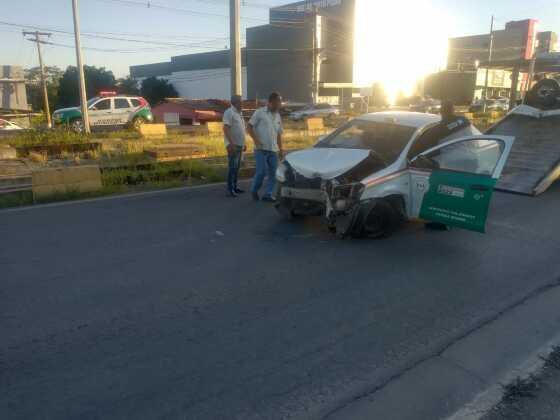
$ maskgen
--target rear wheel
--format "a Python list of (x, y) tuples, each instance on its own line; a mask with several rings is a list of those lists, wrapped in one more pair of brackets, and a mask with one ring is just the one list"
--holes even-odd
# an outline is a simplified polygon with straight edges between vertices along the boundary
[(146, 123), (146, 121), (141, 117), (136, 117), (132, 122), (132, 127), (136, 130), (140, 130), (140, 128), (142, 125)]
[(278, 197), (276, 202), (275, 207), (278, 213), (285, 219), (289, 221), (294, 220), (297, 216), (296, 211), (295, 213), (292, 200), (286, 198), (282, 198)]
[(550, 79), (543, 79), (533, 86), (527, 95), (526, 104), (533, 107), (545, 109), (557, 106), (558, 99), (560, 96), (560, 84), (556, 80)]

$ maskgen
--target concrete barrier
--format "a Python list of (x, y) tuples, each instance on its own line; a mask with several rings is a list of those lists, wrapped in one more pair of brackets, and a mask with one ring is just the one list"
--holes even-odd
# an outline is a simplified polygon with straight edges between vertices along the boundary
[(206, 152), (204, 146), (191, 142), (190, 143), (176, 144), (165, 144), (155, 145), (145, 150), (144, 153), (158, 161), (170, 161), (188, 159), (196, 156), (197, 158), (205, 156)]
[(223, 135), (223, 123), (221, 122), (209, 122), (205, 125), (207, 126), (208, 133), (210, 136), (214, 136)]
[(34, 198), (39, 198), (55, 194), (59, 194), (71, 192), (91, 192), (100, 190), (102, 188), (101, 175), (99, 166), (93, 165), (86, 166), (78, 166), (55, 168), (48, 168), (37, 170), (32, 172), (32, 190)]
[(167, 137), (167, 128), (165, 124), (142, 124), (139, 129), (140, 133), (143, 137)]
[(307, 130), (310, 131), (314, 132), (315, 131), (324, 130), (324, 122), (322, 118), (310, 118), (306, 120), (307, 126)]
[(8, 145), (0, 145), (0, 159), (4, 159), (7, 160), (12, 159), (16, 159), (17, 157), (17, 150), (14, 148)]

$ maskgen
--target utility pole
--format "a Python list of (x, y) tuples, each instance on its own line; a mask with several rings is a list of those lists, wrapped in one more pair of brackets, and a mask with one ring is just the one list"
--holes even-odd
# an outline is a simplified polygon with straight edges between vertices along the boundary
[(230, 0), (230, 40), (231, 62), (231, 91), (232, 95), (242, 95), (242, 67), (240, 41), (240, 0)]
[(532, 51), (531, 59), (530, 63), (527, 78), (527, 82), (525, 92), (526, 93), (532, 88), (532, 84), (535, 76), (535, 72), (537, 56), (538, 41), (537, 36), (537, 25), (535, 24), (533, 33), (532, 46), (531, 45)]
[(90, 134), (90, 128), (87, 104), (87, 98), (83, 65), (81, 46), (78, 5), (78, 0), (72, 0), (73, 18), (74, 24), (75, 42), (77, 61), (77, 67), (79, 78), (79, 87), (83, 127), (85, 134)]
[(491, 20), (490, 32), (489, 37), (488, 60), (485, 77), (485, 85), (483, 95), (483, 112), (486, 112), (487, 108), (488, 87), (489, 73), (491, 63), (493, 55), (494, 30), (494, 15), (492, 15)]
[(320, 63), (319, 58), (320, 46), (318, 26), (318, 16), (317, 7), (313, 5), (312, 8), (312, 75), (312, 100), (315, 105), (318, 101), (319, 95), (319, 79)]
[(35, 38), (26, 38), (29, 40), (37, 43), (38, 56), (40, 71), (41, 84), (42, 84), (43, 97), (44, 111), (46, 116), (47, 124), (48, 128), (52, 128), (52, 125), (50, 111), (48, 96), (47, 85), (42, 56), (41, 47), (42, 41), (41, 36), (51, 37), (51, 33), (35, 31), (36, 32), (28, 32), (24, 31), (23, 34), (25, 36), (31, 35)]

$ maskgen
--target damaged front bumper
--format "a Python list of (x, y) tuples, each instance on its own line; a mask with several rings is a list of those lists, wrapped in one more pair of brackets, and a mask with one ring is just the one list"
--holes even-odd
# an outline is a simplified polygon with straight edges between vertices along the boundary
[(364, 204), (367, 208), (367, 203), (361, 202), (361, 197), (365, 188), (364, 184), (357, 182), (342, 184), (335, 180), (325, 182), (324, 191), (326, 198), (326, 218), (330, 228), (342, 237), (354, 234), (357, 229), (361, 229), (362, 223), (362, 213), (364, 213)]

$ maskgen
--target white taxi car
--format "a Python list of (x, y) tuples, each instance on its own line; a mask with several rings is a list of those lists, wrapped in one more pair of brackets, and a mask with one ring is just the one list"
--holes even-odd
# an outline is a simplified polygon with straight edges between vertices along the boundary
[(483, 232), (493, 188), (503, 168), (514, 141), (514, 137), (481, 134), (466, 118), (458, 117), (445, 122), (437, 115), (409, 112), (382, 112), (360, 116), (319, 141), (314, 147), (289, 154), (277, 170), (277, 208), (284, 216), (311, 215), (323, 215), (331, 229), (341, 236), (386, 236), (394, 230), (399, 221), (416, 218)]

